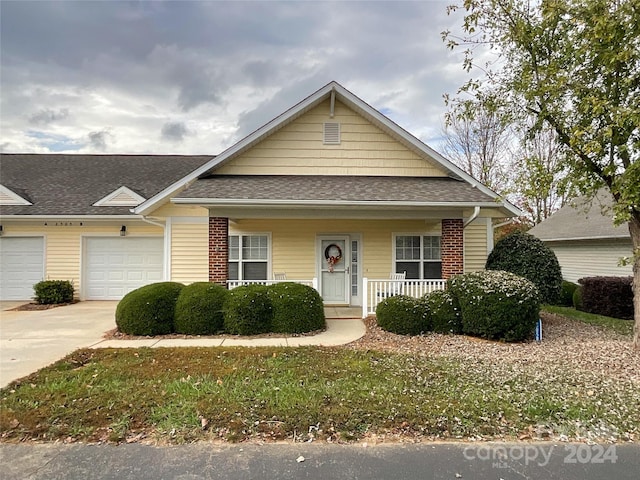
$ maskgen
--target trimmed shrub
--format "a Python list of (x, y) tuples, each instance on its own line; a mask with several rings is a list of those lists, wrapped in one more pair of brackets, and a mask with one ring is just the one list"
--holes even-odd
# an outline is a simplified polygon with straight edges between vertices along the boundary
[(133, 335), (162, 335), (174, 332), (174, 316), (177, 299), (184, 285), (176, 282), (160, 282), (141, 287), (125, 295), (116, 308), (116, 323), (120, 332)]
[(567, 281), (563, 281), (561, 285), (561, 292), (559, 298), (558, 305), (565, 306), (573, 306), (573, 299), (575, 291), (578, 287), (578, 285), (574, 283)]
[(442, 290), (433, 292), (424, 296), (423, 298), (430, 316), (431, 327), (434, 332), (441, 333), (449, 333), (458, 334), (462, 332), (462, 321), (459, 304), (452, 294), (447, 290)]
[(526, 279), (509, 272), (488, 270), (455, 276), (447, 282), (453, 296), (458, 300), (461, 312), (463, 332), (466, 334), (494, 340), (503, 340), (508, 342), (525, 340), (533, 335), (539, 316), (540, 303), (538, 290), (534, 284)]
[(184, 287), (181, 291), (176, 302), (174, 324), (176, 333), (195, 335), (209, 335), (221, 332), (224, 327), (224, 304), (229, 294), (229, 290), (218, 284), (207, 282), (197, 282)]
[(577, 310), (583, 311), (582, 287), (578, 286), (575, 290), (572, 299), (574, 308)]
[(33, 287), (34, 291), (34, 299), (37, 304), (59, 304), (70, 303), (73, 301), (74, 293), (74, 288), (71, 282), (66, 280), (47, 280), (36, 283)]
[(534, 283), (540, 293), (540, 301), (544, 303), (555, 304), (559, 298), (562, 280), (561, 268), (554, 252), (539, 239), (529, 234), (521, 232), (515, 232), (500, 240), (495, 246), (488, 258), (486, 264), (486, 270), (501, 270), (510, 272), (527, 279)]
[(254, 335), (269, 332), (271, 328), (273, 313), (272, 303), (267, 292), (267, 287), (263, 285), (255, 284), (237, 287), (231, 290), (224, 307), (224, 328), (227, 333), (242, 335)]
[(376, 310), (376, 317), (378, 325), (383, 329), (393, 333), (405, 335), (417, 335), (428, 330), (428, 313), (423, 302), (418, 302), (418, 300), (408, 296), (402, 295), (396, 295), (385, 299), (378, 304)]
[(326, 321), (324, 313), (324, 305), (321, 297), (315, 289), (309, 286), (291, 282), (284, 282), (271, 285), (267, 289), (267, 293), (272, 303), (273, 313), (271, 331), (281, 333), (304, 333), (326, 328)]
[(633, 298), (633, 291), (632, 287), (633, 277), (588, 277), (580, 279), (579, 282), (582, 286), (582, 310), (587, 312), (611, 317), (621, 319), (632, 319), (634, 315)]

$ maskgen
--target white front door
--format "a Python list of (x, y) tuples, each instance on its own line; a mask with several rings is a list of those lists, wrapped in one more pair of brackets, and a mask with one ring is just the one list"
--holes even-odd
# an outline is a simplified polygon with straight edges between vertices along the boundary
[(325, 236), (327, 237), (320, 237), (318, 256), (320, 279), (320, 290), (322, 298), (326, 304), (340, 305), (349, 305), (350, 303), (350, 246), (348, 236)]

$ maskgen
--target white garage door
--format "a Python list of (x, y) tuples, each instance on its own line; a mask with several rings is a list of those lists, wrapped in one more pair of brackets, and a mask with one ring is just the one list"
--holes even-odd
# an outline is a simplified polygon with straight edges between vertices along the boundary
[(1, 237), (0, 242), (0, 298), (4, 300), (28, 300), (34, 297), (33, 285), (43, 279), (44, 273), (44, 237)]
[(141, 286), (163, 280), (163, 238), (130, 238), (114, 237), (104, 238), (100, 237), (92, 238), (85, 238), (85, 248), (83, 265), (84, 297), (88, 300), (119, 300), (127, 293)]

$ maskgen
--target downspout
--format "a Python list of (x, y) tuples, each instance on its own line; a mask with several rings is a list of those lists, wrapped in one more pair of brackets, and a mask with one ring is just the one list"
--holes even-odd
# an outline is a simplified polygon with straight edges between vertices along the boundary
[(142, 214), (141, 218), (143, 221), (149, 224), (163, 228), (164, 259), (163, 264), (163, 276), (165, 281), (170, 281), (171, 262), (170, 264), (171, 256), (171, 228), (170, 217), (164, 224), (156, 221), (152, 220)]
[(331, 92), (330, 101), (330, 118), (334, 118), (335, 104), (335, 88), (332, 88)]
[(481, 208), (479, 206), (475, 206), (474, 209), (473, 213), (469, 219), (463, 224), (463, 229), (465, 228), (471, 223), (479, 216)]

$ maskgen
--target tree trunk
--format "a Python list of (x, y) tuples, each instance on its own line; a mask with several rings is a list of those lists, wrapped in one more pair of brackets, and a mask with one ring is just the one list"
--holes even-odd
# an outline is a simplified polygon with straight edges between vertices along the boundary
[(633, 258), (633, 271), (634, 313), (634, 325), (633, 346), (636, 351), (640, 351), (640, 220), (636, 214), (629, 223), (629, 227), (633, 248), (634, 257)]

